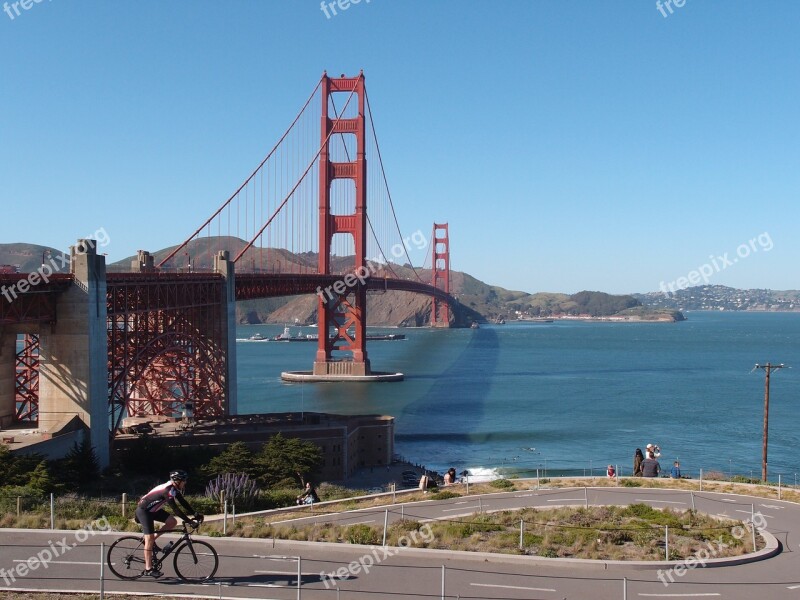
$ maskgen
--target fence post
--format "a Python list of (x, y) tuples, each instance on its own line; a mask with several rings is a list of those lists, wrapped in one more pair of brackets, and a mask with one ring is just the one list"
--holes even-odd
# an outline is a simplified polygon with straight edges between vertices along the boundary
[(396, 502), (396, 483), (394, 482), (392, 482), (392, 504), (395, 504)]
[(54, 499), (54, 495), (51, 491), (50, 496), (50, 515), (51, 529), (54, 530), (55, 528), (55, 520)]
[(104, 600), (104, 567), (105, 559), (104, 542), (100, 542), (100, 600)]
[(588, 503), (588, 492), (586, 486), (584, 486), (585, 500), (585, 508), (589, 509), (588, 508), (589, 504)]
[(751, 504), (751, 524), (752, 534), (753, 552), (756, 552), (756, 529), (754, 519), (754, 504)]
[(620, 476), (619, 468), (618, 464), (616, 465), (615, 466), (615, 482), (616, 486), (619, 486), (619, 474)]
[(19, 520), (21, 513), (21, 497), (19, 496), (17, 496), (17, 517)]
[(668, 561), (669, 559), (669, 539), (668, 526), (665, 526), (665, 560)]
[(623, 579), (623, 600), (627, 600), (627, 579), (625, 576)]
[(401, 504), (401, 521), (404, 521), (404, 504)]
[(779, 473), (778, 478), (778, 499), (780, 500), (782, 497), (782, 488), (781, 490), (782, 484), (782, 477)]
[(446, 600), (446, 589), (445, 585), (446, 569), (445, 565), (442, 565), (442, 570), (441, 591), (441, 600)]
[(123, 520), (126, 516), (127, 493), (123, 492), (122, 495), (122, 505), (121, 510)]
[(699, 489), (702, 493), (703, 472), (703, 470), (701, 467), (700, 472)]
[(302, 559), (299, 555), (298, 560), (297, 583), (297, 600), (300, 600), (301, 596), (301, 591), (302, 587), (301, 585), (302, 573), (301, 569)]
[(520, 518), (520, 539), (519, 546), (520, 550), (523, 550), (523, 545), (524, 525), (524, 520)]
[(384, 523), (383, 534), (382, 546), (385, 547), (386, 545), (387, 532), (388, 524), (388, 509), (385, 509)]
[(225, 499), (225, 490), (223, 489), (224, 490), (220, 490), (220, 508), (224, 510), (223, 511), (224, 513)]
[(235, 506), (235, 501), (233, 501), (232, 504), (232, 525), (235, 526), (236, 511)]
[(695, 501), (693, 493), (693, 491), (691, 491), (690, 490), (692, 511), (695, 511)]
[(536, 473), (536, 489), (539, 490), (540, 488), (540, 472), (538, 467), (537, 466)]
[(468, 496), (469, 494), (469, 475), (465, 475), (464, 477), (466, 482), (466, 492)]
[(227, 500), (226, 498), (224, 502), (223, 519), (223, 535), (227, 535), (227, 527), (228, 511), (228, 507)]

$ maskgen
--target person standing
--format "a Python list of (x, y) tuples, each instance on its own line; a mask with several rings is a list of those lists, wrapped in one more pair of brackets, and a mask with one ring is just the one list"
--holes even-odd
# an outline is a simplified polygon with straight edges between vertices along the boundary
[(643, 461), (641, 466), (642, 472), (642, 477), (658, 477), (661, 470), (659, 462), (654, 458), (653, 452), (648, 452), (648, 457)]
[(637, 448), (635, 452), (634, 458), (633, 469), (633, 476), (642, 476), (642, 464), (644, 460), (644, 456), (641, 449)]
[(680, 463), (676, 460), (674, 463), (670, 473), (670, 477), (674, 479), (680, 479), (681, 477)]

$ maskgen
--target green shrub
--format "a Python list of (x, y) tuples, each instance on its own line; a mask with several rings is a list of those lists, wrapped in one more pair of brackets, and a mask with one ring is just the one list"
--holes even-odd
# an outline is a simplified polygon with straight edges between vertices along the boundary
[(639, 487), (643, 486), (641, 481), (637, 479), (633, 479), (625, 478), (626, 479), (621, 479), (621, 485), (624, 487)]
[(443, 500), (455, 498), (460, 498), (461, 496), (460, 494), (447, 490), (443, 490), (431, 494), (430, 499), (433, 500)]
[(354, 544), (370, 545), (379, 543), (378, 532), (371, 527), (365, 524), (357, 524), (347, 528), (345, 535), (345, 539), (347, 543)]
[(502, 489), (506, 490), (514, 488), (514, 484), (507, 479), (497, 479), (490, 482), (489, 483), (490, 486), (498, 489)]

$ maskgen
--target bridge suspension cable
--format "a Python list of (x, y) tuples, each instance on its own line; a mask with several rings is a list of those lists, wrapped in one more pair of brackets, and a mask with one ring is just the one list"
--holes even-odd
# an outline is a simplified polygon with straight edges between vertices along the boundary
[[(159, 268), (163, 267), (180, 252), (207, 227), (208, 227), (215, 218), (221, 215), (226, 208), (229, 210), (234, 199), (238, 199), (240, 194), (250, 183), (254, 181), (265, 165), (275, 154), (300, 120), (313, 99), (321, 88), (321, 80), (314, 89), (292, 122), (281, 137), (267, 155), (254, 170), (228, 199), (187, 239), (173, 250), (157, 264)], [(253, 215), (255, 218), (255, 193), (254, 196), (254, 208)], [(262, 175), (261, 186), (263, 191), (263, 177)]]
[(381, 173), (388, 199), (390, 210), (396, 229), (401, 241), (400, 242), (411, 269), (418, 280), (422, 283), (422, 279), (413, 265), (412, 261), (408, 253), (408, 249), (404, 241), (395, 210), (391, 195), (379, 145), (373, 119), (367, 91), (365, 89), (365, 98), (372, 136), (375, 144), (376, 154), (378, 158)]

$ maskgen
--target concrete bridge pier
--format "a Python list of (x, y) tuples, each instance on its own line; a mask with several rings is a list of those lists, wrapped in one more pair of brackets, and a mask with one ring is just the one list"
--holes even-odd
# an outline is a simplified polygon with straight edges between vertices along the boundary
[(8, 427), (13, 422), (16, 412), (16, 346), (17, 334), (6, 331), (0, 327), (0, 428)]
[(225, 414), (230, 415), (236, 415), (238, 407), (238, 397), (236, 363), (236, 306), (234, 261), (232, 262), (228, 251), (220, 251), (214, 258), (214, 271), (222, 275), (225, 281), (224, 297), (221, 302), (222, 317), (221, 321), (223, 329), (221, 333), (221, 339), (226, 357), (225, 366)]
[(70, 249), (73, 286), (59, 296), (57, 307), (57, 323), (52, 327), (43, 327), (40, 334), (39, 431), (45, 434), (58, 432), (77, 416), (90, 429), (90, 440), (102, 469), (109, 464), (109, 431), (106, 268), (104, 256), (98, 256), (95, 240), (81, 239)]

